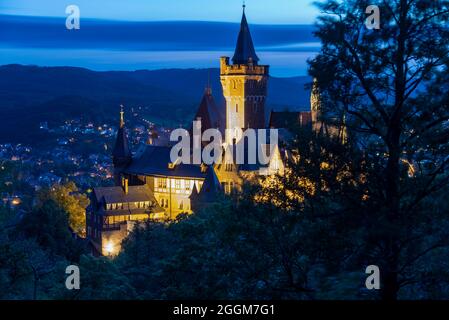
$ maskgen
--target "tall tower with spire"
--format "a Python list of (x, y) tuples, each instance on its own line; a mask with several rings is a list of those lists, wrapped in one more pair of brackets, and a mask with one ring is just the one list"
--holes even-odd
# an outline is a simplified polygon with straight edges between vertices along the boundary
[(128, 145), (128, 141), (125, 128), (124, 116), (124, 112), (123, 105), (121, 105), (120, 114), (120, 121), (119, 128), (117, 132), (116, 140), (112, 154), (113, 156), (114, 174), (114, 178), (116, 185), (121, 185), (121, 176), (122, 172), (131, 161), (132, 159), (131, 153)]
[(220, 61), (220, 77), (224, 96), (226, 100), (226, 142), (229, 144), (234, 143), (239, 141), (241, 137), (241, 132), (249, 128), (258, 129), (265, 128), (265, 102), (267, 94), (267, 86), (269, 71), (268, 65), (258, 65), (259, 60), (254, 47), (245, 13), (245, 5), (243, 5), (243, 12), (240, 29), (234, 54), (231, 65), (228, 57), (222, 57)]

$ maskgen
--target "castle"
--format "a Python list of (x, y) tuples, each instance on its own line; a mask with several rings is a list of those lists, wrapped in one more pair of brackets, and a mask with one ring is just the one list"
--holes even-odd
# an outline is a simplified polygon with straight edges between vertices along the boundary
[[(120, 250), (120, 243), (132, 229), (135, 222), (150, 219), (164, 221), (173, 220), (181, 213), (190, 213), (217, 202), (222, 196), (239, 190), (243, 181), (261, 174), (269, 175), (278, 173), (282, 174), (284, 169), (283, 155), (277, 145), (270, 157), (268, 164), (238, 164), (224, 152), (224, 158), (221, 163), (209, 166), (179, 163), (172, 163), (170, 159), (170, 146), (147, 145), (132, 156), (128, 143), (125, 127), (123, 108), (120, 113), (120, 123), (112, 155), (113, 157), (115, 187), (94, 188), (90, 205), (86, 212), (87, 236), (96, 252), (103, 255), (116, 255)], [(265, 105), (269, 75), (269, 65), (259, 65), (259, 59), (256, 53), (245, 14), (244, 8), (235, 52), (231, 62), (229, 57), (221, 57), (220, 62), (220, 76), (225, 102), (224, 113), (215, 102), (210, 88), (206, 88), (194, 120), (201, 121), (202, 131), (212, 128), (227, 129), (223, 148), (228, 150), (243, 142), (242, 132), (249, 128), (257, 129), (272, 128), (287, 128), (292, 121), (297, 124), (315, 129), (318, 124), (317, 113), (319, 109), (319, 93), (315, 87), (312, 91), (311, 112), (271, 112), (268, 127), (265, 123)], [(266, 141), (257, 141), (263, 147)]]

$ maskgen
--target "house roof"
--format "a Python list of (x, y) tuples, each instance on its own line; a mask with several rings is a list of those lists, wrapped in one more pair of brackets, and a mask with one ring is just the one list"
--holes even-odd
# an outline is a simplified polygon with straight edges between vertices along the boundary
[(108, 204), (117, 203), (122, 203), (139, 202), (150, 201), (154, 202), (156, 201), (148, 186), (144, 185), (140, 186), (128, 186), (128, 193), (125, 193), (123, 188), (121, 186), (105, 187), (94, 188), (94, 192), (96, 199), (98, 203), (104, 203)]
[(255, 51), (252, 39), (246, 17), (244, 9), (241, 22), (240, 30), (234, 55), (232, 59), (234, 64), (247, 64), (251, 61), (256, 66), (259, 60), (259, 59)]
[(221, 129), (221, 127), (224, 123), (224, 113), (217, 105), (213, 97), (211, 88), (207, 86), (196, 114), (193, 120), (201, 119), (201, 129), (203, 133), (206, 129), (215, 128)]
[(141, 153), (136, 156), (128, 167), (124, 171), (126, 174), (149, 175), (190, 178), (200, 179), (204, 179), (206, 175), (201, 171), (201, 167), (198, 165), (180, 163), (175, 165), (173, 168), (168, 168), (171, 161), (170, 157), (171, 147), (162, 146), (146, 145)]

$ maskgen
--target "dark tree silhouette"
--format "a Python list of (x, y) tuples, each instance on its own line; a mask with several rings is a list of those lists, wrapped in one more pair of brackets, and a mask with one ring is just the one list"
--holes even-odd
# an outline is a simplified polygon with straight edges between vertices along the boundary
[[(354, 140), (365, 153), (370, 162), (378, 164), (379, 187), (372, 185), (370, 196), (376, 198), (378, 222), (370, 227), (379, 229), (371, 239), (373, 256), (381, 268), (382, 299), (396, 299), (400, 288), (418, 281), (419, 273), (413, 267), (436, 249), (449, 245), (438, 223), (441, 216), (430, 216), (442, 211), (435, 210), (433, 198), (437, 192), (447, 192), (448, 184), (447, 171), (449, 163), (448, 151), (449, 119), (448, 71), (449, 63), (449, 2), (442, 0), (348, 0), (342, 1), (328, 0), (317, 4), (322, 11), (316, 33), (322, 42), (321, 52), (311, 63), (311, 75), (318, 79), (323, 99), (323, 118), (345, 118), (348, 128), (354, 135)], [(368, 29), (364, 23), (367, 17), (366, 8), (370, 5), (377, 5), (380, 9), (380, 29)]]

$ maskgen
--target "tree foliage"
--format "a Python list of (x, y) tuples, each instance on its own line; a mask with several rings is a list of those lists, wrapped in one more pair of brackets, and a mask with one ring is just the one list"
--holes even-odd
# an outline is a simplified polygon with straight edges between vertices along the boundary
[[(382, 294), (385, 299), (396, 299), (400, 289), (418, 281), (421, 275), (413, 265), (435, 249), (449, 245), (444, 227), (448, 212), (441, 213), (433, 206), (440, 193), (448, 193), (448, 178), (449, 96), (447, 91), (449, 58), (449, 30), (447, 26), (449, 18), (449, 2), (441, 0), (346, 1), (328, 0), (318, 4), (323, 13), (316, 33), (322, 42), (321, 52), (311, 63), (311, 74), (318, 79), (323, 99), (323, 120), (330, 121), (336, 115), (345, 115), (348, 128), (354, 133), (354, 142), (365, 152), (367, 163), (376, 168), (369, 179), (370, 195), (377, 211), (365, 242), (369, 247), (371, 258), (382, 270)], [(381, 29), (369, 31), (364, 24), (367, 5), (378, 5), (381, 10)]]

